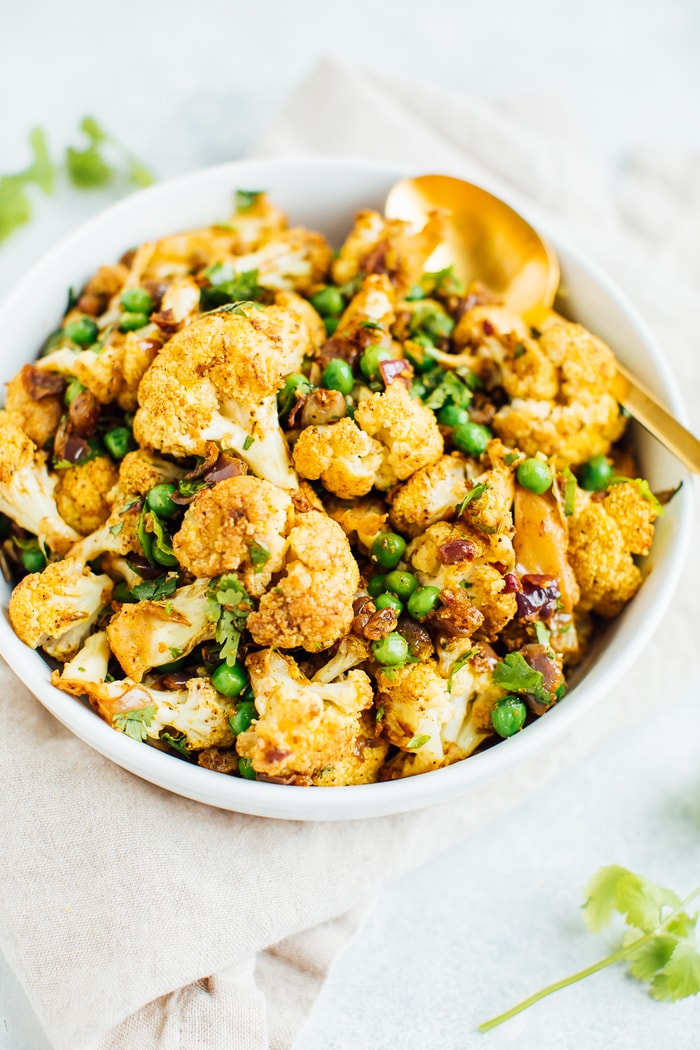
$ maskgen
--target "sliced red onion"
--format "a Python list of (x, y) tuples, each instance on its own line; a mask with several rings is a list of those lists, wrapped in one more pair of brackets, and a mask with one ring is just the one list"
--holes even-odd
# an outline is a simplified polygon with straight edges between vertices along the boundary
[(438, 560), (444, 565), (450, 565), (465, 561), (472, 561), (478, 552), (476, 545), (472, 541), (462, 538), (458, 538), (447, 541), (440, 546), (437, 551)]
[(387, 388), (393, 382), (397, 380), (401, 381), (408, 388), (410, 388), (413, 371), (412, 367), (408, 361), (399, 359), (391, 359), (384, 361), (380, 361), (379, 366), (380, 372), (384, 383)]
[(509, 572), (504, 575), (505, 584), (503, 593), (517, 593), (522, 591), (522, 586), (516, 574), (512, 572)]
[(556, 610), (561, 598), (561, 593), (557, 577), (541, 574), (523, 575), (521, 582), (522, 590), (516, 594), (517, 608), (517, 619), (529, 622), (537, 619), (546, 620), (550, 618)]

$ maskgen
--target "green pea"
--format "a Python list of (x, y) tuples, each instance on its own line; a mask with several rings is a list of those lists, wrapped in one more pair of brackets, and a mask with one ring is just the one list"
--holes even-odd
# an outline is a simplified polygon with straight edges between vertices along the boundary
[(467, 410), (455, 405), (446, 405), (438, 411), (437, 419), (439, 424), (448, 427), (456, 427), (460, 425), (469, 425), (469, 415)]
[(106, 432), (103, 438), (105, 446), (112, 457), (117, 460), (122, 460), (129, 450), (135, 447), (131, 431), (127, 426), (118, 426)]
[(238, 766), (240, 775), (245, 779), (256, 780), (257, 776), (252, 764), (252, 760), (245, 758), (239, 758)]
[(427, 618), (430, 613), (437, 608), (440, 602), (440, 588), (433, 586), (423, 586), (414, 591), (408, 600), (407, 607), (409, 614), (415, 619), (421, 621)]
[(339, 319), (334, 317), (327, 317), (323, 319), (325, 331), (327, 336), (330, 337), (334, 335), (338, 327)]
[(67, 324), (64, 329), (65, 336), (71, 341), (85, 348), (97, 340), (99, 330), (95, 321), (88, 317), (84, 317)]
[(415, 301), (423, 299), (427, 296), (421, 284), (414, 284), (405, 297), (406, 301)]
[(362, 373), (368, 380), (373, 381), (381, 378), (381, 374), (379, 366), (381, 362), (393, 359), (393, 353), (388, 349), (379, 345), (374, 345), (367, 348), (361, 356), (359, 362), (359, 366)]
[(371, 650), (377, 662), (385, 666), (396, 666), (404, 663), (408, 657), (409, 651), (408, 641), (398, 632), (393, 632), (371, 643)]
[(412, 398), (418, 400), (422, 400), (427, 395), (427, 388), (423, 382), (418, 379), (414, 379), (411, 384), (409, 393)]
[(344, 309), (344, 299), (342, 294), (338, 288), (334, 286), (327, 286), (310, 298), (310, 302), (322, 317), (336, 317), (342, 313)]
[(21, 551), (21, 560), (24, 567), (28, 573), (32, 573), (41, 572), (46, 566), (47, 562), (44, 554), (38, 547), (31, 547)]
[(330, 361), (322, 373), (321, 384), (323, 388), (340, 391), (344, 395), (350, 395), (354, 386), (354, 379), (351, 366), (344, 360), (339, 357)]
[(297, 391), (302, 396), (308, 394), (312, 390), (312, 385), (307, 377), (301, 373), (291, 373), (285, 379), (284, 385), (278, 392), (277, 397), (278, 411), (280, 416), (286, 416), (295, 404), (297, 400)]
[(581, 465), (579, 472), (579, 483), (584, 490), (593, 491), (599, 491), (607, 487), (614, 473), (613, 468), (608, 459), (602, 455), (597, 455)]
[(485, 451), (487, 446), (494, 436), (489, 428), (483, 425), (471, 422), (464, 422), (455, 427), (452, 436), (453, 443), (457, 449), (473, 456), (479, 456)]
[(217, 691), (228, 697), (236, 697), (248, 686), (248, 675), (243, 664), (237, 661), (233, 666), (225, 662), (220, 664), (212, 674), (211, 681)]
[(373, 543), (371, 550), (371, 558), (383, 568), (388, 569), (394, 569), (405, 553), (406, 547), (406, 543), (402, 537), (393, 533), (385, 533), (378, 536)]
[(142, 312), (126, 312), (121, 315), (118, 327), (121, 332), (135, 331), (144, 327), (149, 324), (149, 319), (148, 315)]
[(64, 403), (66, 407), (69, 407), (76, 397), (87, 388), (75, 378), (73, 378), (68, 385), (64, 393)]
[(385, 582), (386, 580), (386, 575), (375, 575), (368, 580), (367, 589), (371, 597), (376, 598), (386, 590)]
[(170, 483), (160, 483), (149, 490), (146, 498), (149, 508), (160, 517), (165, 518), (170, 518), (177, 514), (180, 508), (171, 498), (171, 495), (177, 491), (177, 485)]
[(375, 600), (375, 605), (377, 610), (388, 608), (393, 609), (398, 617), (403, 611), (403, 603), (393, 594), (386, 592), (377, 597)]
[(525, 488), (537, 494), (543, 494), (551, 487), (553, 480), (552, 471), (546, 462), (537, 458), (533, 457), (526, 459), (520, 463), (517, 469), (517, 481)]
[(229, 723), (232, 733), (236, 736), (248, 729), (253, 720), (257, 719), (258, 715), (254, 702), (250, 701), (244, 701), (238, 705), (234, 714), (229, 717)]
[(496, 733), (503, 738), (509, 737), (521, 730), (526, 720), (527, 710), (524, 702), (514, 695), (509, 695), (498, 700), (491, 710), (491, 722)]
[(412, 573), (402, 570), (394, 570), (385, 577), (385, 587), (386, 591), (395, 594), (402, 602), (406, 602), (419, 587), (418, 581)]
[(144, 288), (134, 287), (125, 290), (121, 296), (120, 303), (123, 309), (130, 313), (138, 313), (148, 315), (153, 311), (154, 303), (150, 294)]

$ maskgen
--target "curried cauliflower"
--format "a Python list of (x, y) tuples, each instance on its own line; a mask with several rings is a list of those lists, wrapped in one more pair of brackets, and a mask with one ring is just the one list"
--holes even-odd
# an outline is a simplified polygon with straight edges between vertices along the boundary
[(70, 659), (80, 648), (112, 593), (113, 582), (107, 575), (96, 575), (79, 560), (69, 558), (62, 561), (51, 563), (41, 572), (25, 576), (13, 590), (9, 604), (9, 617), (13, 628), (20, 639), (33, 649), (40, 646), (51, 656), (62, 661)]
[(471, 463), (458, 453), (443, 456), (430, 465), (422, 468), (391, 494), (391, 506), (389, 514), (392, 525), (400, 532), (412, 538), (422, 533), (431, 525), (439, 521), (453, 520), (456, 510), (467, 494), (466, 479), (476, 474)]
[(85, 462), (61, 469), (57, 474), (55, 493), (56, 504), (61, 517), (80, 535), (85, 536), (99, 528), (109, 517), (117, 483), (119, 479), (119, 472), (111, 460), (105, 456), (98, 456)]
[(353, 616), (352, 602), (359, 583), (359, 570), (343, 530), (334, 520), (314, 510), (299, 516), (296, 524), (289, 533), (284, 572), (278, 583), (260, 598), (259, 608), (248, 617), (247, 626), (255, 642), (261, 646), (276, 645), (285, 648), (301, 647), (311, 652), (326, 649), (348, 632)]
[(579, 464), (598, 454), (605, 454), (612, 443), (620, 437), (626, 422), (611, 391), (616, 372), (614, 355), (605, 344), (579, 325), (566, 322), (558, 322), (545, 329), (538, 342), (539, 348), (556, 370), (557, 388), (553, 396), (514, 396), (512, 402), (499, 409), (493, 423), (495, 430), (506, 443), (520, 449), (530, 457), (539, 452), (573, 465)]
[(592, 610), (607, 618), (616, 616), (637, 591), (642, 583), (642, 573), (631, 556), (648, 554), (653, 537), (653, 526), (657, 513), (654, 503), (642, 495), (634, 482), (625, 482), (611, 486), (600, 501), (578, 489), (574, 516), (570, 519), (568, 556), (581, 592), (580, 610)]
[(141, 601), (136, 604), (123, 604), (107, 626), (107, 634), (112, 651), (128, 676), (138, 682), (148, 670), (190, 653), (198, 643), (214, 638), (217, 621), (208, 598), (209, 580), (199, 580), (194, 583), (177, 589), (166, 599)]
[(250, 655), (246, 662), (254, 694), (258, 718), (237, 740), (238, 754), (251, 761), (254, 771), (270, 776), (299, 778), (304, 782), (331, 784), (359, 784), (374, 781), (386, 754), (386, 745), (375, 739), (372, 730), (373, 719), (362, 716), (373, 706), (373, 689), (369, 678), (362, 670), (352, 670), (330, 681), (309, 681), (292, 658), (273, 649), (267, 649)]
[(386, 273), (400, 296), (405, 295), (421, 277), (426, 261), (444, 237), (445, 223), (443, 214), (436, 211), (431, 213), (423, 229), (417, 232), (412, 231), (410, 224), (399, 219), (387, 219), (377, 212), (364, 209), (357, 214), (354, 226), (340, 250), (332, 266), (332, 276), (336, 284), (343, 285), (361, 274)]
[(285, 489), (298, 487), (278, 420), (275, 395), (287, 374), (298, 370), (309, 347), (308, 334), (295, 318), (278, 306), (260, 308), (252, 304), (243, 313), (236, 307), (200, 316), (170, 339), (145, 375), (139, 389), (139, 407), (134, 420), (134, 435), (140, 445), (176, 456), (206, 455), (207, 442), (216, 442), (221, 448), (232, 449), (250, 464), (252, 471)]
[[(74, 377), (95, 396), (101, 404), (110, 404), (118, 399), (124, 384), (125, 335), (113, 329), (106, 338), (103, 346), (99, 346), (94, 350), (90, 348), (77, 352), (69, 346), (59, 348), (37, 361), (35, 368), (60, 374), (68, 379)], [(138, 335), (143, 335), (144, 329)]]
[(305, 294), (312, 294), (327, 275), (332, 256), (332, 251), (325, 238), (320, 234), (301, 228), (295, 228), (283, 231), (254, 252), (235, 258), (237, 272), (256, 271), (259, 286), (277, 291), (294, 291)]
[(313, 480), (319, 479), (327, 490), (344, 499), (350, 499), (367, 494), (374, 485), (376, 476), (383, 464), (384, 452), (382, 445), (366, 434), (347, 417), (336, 423), (308, 427), (302, 431), (294, 446), (293, 457), (294, 466), (302, 477)]
[(286, 536), (293, 517), (293, 508), (290, 494), (266, 481), (251, 476), (241, 475), (226, 479), (198, 494), (187, 510), (180, 529), (173, 538), (173, 550), (181, 565), (197, 577), (211, 577), (235, 570), (239, 575), (247, 591), (256, 598), (263, 593), (273, 577), (283, 566), (286, 549)]
[(90, 636), (83, 649), (59, 672), (53, 671), (52, 684), (74, 696), (86, 696), (108, 724), (137, 740), (167, 741), (175, 738), (178, 749), (197, 750), (214, 747), (230, 747), (235, 742), (228, 719), (234, 712), (233, 702), (217, 692), (206, 678), (189, 679), (183, 688), (170, 691), (128, 679), (106, 682), (110, 651), (105, 631)]
[(183, 470), (169, 461), (141, 449), (126, 453), (119, 466), (119, 484), (122, 491), (131, 494), (145, 497), (153, 486), (163, 483), (175, 483), (183, 477)]
[(55, 477), (50, 476), (46, 467), (46, 458), (6, 411), (0, 411), (0, 511), (10, 517), (21, 527), (38, 536), (40, 543), (47, 545), (53, 550), (63, 554), (79, 537), (78, 533), (62, 519), (57, 508), (54, 494), (56, 483)]
[(391, 743), (418, 758), (423, 771), (443, 765), (444, 754), (441, 735), (442, 727), (452, 716), (452, 707), (447, 680), (438, 673), (436, 661), (411, 664), (388, 671), (380, 668), (377, 677), (379, 711), (384, 707), (382, 723), (383, 731)]
[(365, 433), (379, 441), (384, 448), (384, 460), (375, 477), (375, 487), (385, 490), (439, 459), (443, 451), (443, 439), (432, 411), (410, 396), (409, 392), (401, 382), (395, 381), (382, 393), (376, 393), (358, 405), (355, 414), (355, 420)]
[[(63, 381), (58, 377), (48, 376), (31, 365), (25, 365), (21, 370), (7, 385), (6, 400), (5, 407), (11, 418), (39, 448), (43, 448), (49, 439), (53, 437), (64, 410), (62, 391)], [(51, 391), (56, 384), (50, 381), (58, 379), (58, 390)]]

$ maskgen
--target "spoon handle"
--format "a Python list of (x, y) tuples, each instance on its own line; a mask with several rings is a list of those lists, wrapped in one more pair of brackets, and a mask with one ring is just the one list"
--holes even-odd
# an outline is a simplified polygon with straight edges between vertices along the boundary
[(617, 361), (617, 371), (612, 392), (622, 406), (647, 430), (656, 438), (675, 456), (692, 471), (700, 474), (700, 441), (681, 424), (664, 408), (647, 388), (621, 364)]

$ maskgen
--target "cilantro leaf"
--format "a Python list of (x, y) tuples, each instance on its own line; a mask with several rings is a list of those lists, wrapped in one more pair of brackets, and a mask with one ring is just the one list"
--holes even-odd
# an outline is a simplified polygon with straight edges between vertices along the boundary
[(447, 689), (450, 694), (452, 691), (453, 680), (456, 674), (477, 654), (478, 650), (476, 649), (470, 649), (458, 658), (453, 667), (448, 678)]
[(663, 906), (677, 907), (680, 902), (675, 894), (629, 871), (618, 879), (616, 889), (616, 909), (624, 918), (627, 924), (648, 933), (654, 930), (660, 922)]
[(461, 516), (468, 505), (472, 502), (480, 498), (485, 492), (489, 490), (490, 486), (489, 482), (483, 482), (475, 485), (467, 494), (461, 503), (456, 509), (457, 517)]
[(540, 645), (548, 646), (551, 639), (551, 632), (542, 620), (536, 620), (533, 624), (537, 641)]
[(181, 754), (188, 757), (192, 753), (187, 746), (187, 738), (185, 733), (163, 729), (159, 734), (159, 739), (166, 743)]
[(29, 140), (34, 156), (32, 164), (24, 174), (25, 178), (32, 181), (42, 189), (44, 193), (51, 194), (54, 188), (55, 168), (50, 158), (45, 135), (41, 128), (36, 127), (30, 133)]
[(177, 577), (163, 575), (154, 580), (147, 580), (134, 586), (131, 590), (132, 595), (139, 601), (150, 600), (154, 601), (163, 599), (172, 595), (175, 591), (177, 587)]
[(678, 942), (675, 937), (664, 934), (653, 937), (648, 943), (639, 948), (631, 958), (631, 964), (629, 970), (630, 974), (636, 978), (645, 982), (650, 981), (661, 970), (666, 966)]
[(617, 907), (617, 884), (620, 879), (630, 873), (627, 869), (618, 865), (611, 865), (602, 868), (594, 875), (585, 888), (586, 900), (583, 906), (583, 917), (586, 924), (592, 932), (598, 932), (603, 928), (608, 926)]
[(696, 947), (688, 940), (681, 940), (676, 945), (670, 957), (661, 971), (653, 979), (651, 983), (651, 994), (654, 999), (672, 1001), (698, 994), (700, 990), (700, 955)]
[(417, 750), (424, 746), (430, 739), (430, 735), (423, 734), (414, 736), (406, 745), (406, 748), (410, 750)]
[(264, 546), (256, 541), (252, 541), (249, 546), (249, 553), (252, 564), (256, 573), (262, 571), (271, 556), (270, 551)]
[(122, 732), (139, 742), (145, 741), (148, 735), (147, 729), (152, 723), (156, 713), (156, 709), (152, 704), (140, 709), (121, 713), (114, 716), (112, 724)]
[(263, 195), (265, 191), (241, 190), (240, 189), (235, 191), (235, 207), (237, 213), (244, 213), (251, 210), (255, 205), (259, 197)]
[(209, 588), (210, 618), (216, 623), (215, 640), (221, 647), (220, 657), (232, 666), (236, 661), (241, 635), (246, 626), (248, 617), (253, 610), (252, 598), (234, 574), (227, 574), (213, 580)]
[(29, 222), (32, 213), (31, 204), (24, 188), (22, 177), (17, 176), (3, 176), (0, 180), (0, 243), (8, 238), (15, 230)]
[(537, 696), (541, 694), (545, 675), (533, 669), (519, 652), (514, 652), (509, 654), (497, 664), (492, 673), (492, 682), (509, 692), (522, 693), (531, 693)]
[(85, 117), (81, 123), (80, 130), (88, 137), (88, 146), (81, 150), (71, 146), (66, 149), (66, 165), (69, 178), (78, 188), (84, 189), (97, 188), (105, 185), (110, 182), (114, 174), (113, 168), (102, 156), (99, 148), (106, 140), (106, 136), (95, 120), (90, 117)]
[(471, 389), (455, 372), (444, 372), (440, 381), (425, 399), (424, 404), (434, 411), (442, 407), (447, 403), (451, 403), (458, 407), (465, 408), (469, 406), (473, 396)]

